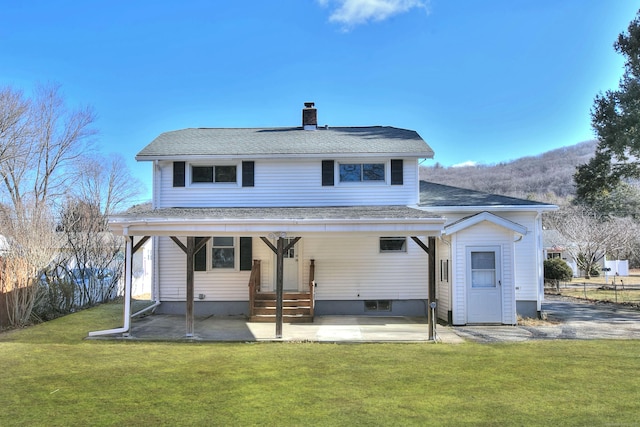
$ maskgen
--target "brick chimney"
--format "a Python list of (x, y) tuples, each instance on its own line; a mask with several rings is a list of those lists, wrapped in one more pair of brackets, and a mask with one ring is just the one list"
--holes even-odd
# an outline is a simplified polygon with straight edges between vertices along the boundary
[(317, 110), (314, 106), (314, 102), (304, 102), (305, 107), (302, 111), (302, 125), (304, 130), (317, 130)]

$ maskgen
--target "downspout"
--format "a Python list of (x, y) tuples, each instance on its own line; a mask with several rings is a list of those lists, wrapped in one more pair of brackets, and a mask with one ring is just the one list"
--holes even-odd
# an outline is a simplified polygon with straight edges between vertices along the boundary
[(536, 253), (537, 276), (538, 281), (537, 304), (537, 308), (538, 316), (540, 317), (542, 313), (542, 309), (541, 305), (544, 298), (544, 279), (543, 260), (540, 259), (543, 254), (544, 246), (542, 242), (542, 211), (538, 211), (535, 220), (535, 231)]
[(88, 336), (93, 337), (105, 335), (109, 335), (122, 333), (124, 337), (128, 335), (130, 327), (131, 313), (131, 310), (132, 273), (132, 237), (128, 236), (128, 231), (125, 227), (124, 234), (127, 238), (125, 256), (125, 297), (123, 315), (124, 318), (123, 327), (119, 328), (89, 332)]
[(514, 326), (518, 324), (517, 315), (517, 296), (516, 294), (519, 289), (519, 286), (516, 286), (518, 282), (517, 277), (517, 257), (516, 244), (522, 241), (525, 236), (521, 234), (513, 241), (513, 245), (511, 245), (512, 253), (511, 253), (513, 269), (512, 276), (513, 274), (513, 299), (512, 301), (514, 309), (514, 318), (512, 319), (512, 323)]

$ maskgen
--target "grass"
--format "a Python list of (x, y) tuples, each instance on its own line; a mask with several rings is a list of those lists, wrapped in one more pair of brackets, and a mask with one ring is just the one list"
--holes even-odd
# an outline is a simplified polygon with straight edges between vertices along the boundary
[(572, 425), (637, 424), (640, 411), (640, 387), (636, 376), (640, 368), (640, 341), (552, 341), (503, 344), (355, 344), (347, 345), (304, 343), (225, 344), (221, 343), (162, 343), (82, 340), (88, 331), (118, 326), (121, 314), (121, 305), (108, 304), (26, 329), (0, 334), (0, 426), (132, 425), (432, 425)]
[(640, 304), (640, 270), (632, 270), (628, 276), (610, 276), (607, 278), (603, 275), (597, 277), (585, 278), (574, 278), (571, 282), (561, 285), (560, 289), (560, 293), (565, 296), (596, 301), (607, 301), (621, 303)]

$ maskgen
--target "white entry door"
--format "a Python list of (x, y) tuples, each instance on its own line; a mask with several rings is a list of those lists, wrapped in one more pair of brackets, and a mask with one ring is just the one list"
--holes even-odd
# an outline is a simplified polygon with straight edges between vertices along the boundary
[(500, 247), (496, 246), (489, 247), (467, 247), (467, 323), (502, 323), (502, 290), (500, 260)]
[[(284, 253), (283, 262), (283, 291), (299, 291), (299, 277), (298, 254), (298, 249), (300, 246), (300, 241), (294, 246)], [(291, 243), (294, 239), (292, 238), (284, 238), (284, 245), (285, 247)]]

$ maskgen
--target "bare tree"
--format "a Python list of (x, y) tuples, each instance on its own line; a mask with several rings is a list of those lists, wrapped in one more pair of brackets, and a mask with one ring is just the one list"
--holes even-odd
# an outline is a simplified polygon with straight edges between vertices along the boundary
[(122, 157), (116, 154), (105, 158), (99, 156), (79, 158), (76, 166), (77, 174), (75, 184), (70, 190), (60, 213), (60, 229), (64, 235), (68, 258), (61, 261), (61, 266), (74, 269), (68, 272), (75, 280), (79, 288), (77, 301), (77, 305), (90, 305), (114, 298), (118, 291), (118, 285), (122, 270), (124, 241), (121, 237), (114, 236), (108, 229), (108, 215), (129, 204), (140, 193), (141, 185), (130, 173)]
[(129, 206), (134, 199), (141, 194), (142, 184), (132, 176), (123, 157), (117, 154), (112, 154), (106, 157), (98, 156), (81, 156), (76, 164), (77, 175), (72, 192), (77, 199), (97, 207), (100, 213), (104, 215), (109, 215), (124, 209)]
[(18, 215), (25, 210), (24, 206), (26, 198), (36, 209), (54, 201), (65, 193), (66, 185), (75, 172), (72, 167), (74, 160), (91, 148), (91, 137), (97, 133), (91, 126), (95, 120), (95, 115), (89, 107), (68, 110), (56, 84), (37, 87), (34, 99), (28, 100), (19, 92), (8, 89), (3, 90), (4, 96), (0, 99), (4, 104), (0, 109), (5, 117), (6, 129), (2, 137), (2, 152), (4, 156), (0, 158), (0, 174), (6, 191)]
[(42, 272), (49, 270), (52, 262), (59, 258), (61, 246), (51, 212), (68, 193), (69, 187), (75, 180), (77, 159), (92, 149), (92, 137), (96, 132), (92, 126), (96, 116), (89, 107), (70, 109), (66, 106), (58, 85), (50, 84), (37, 87), (32, 97), (28, 98), (20, 91), (8, 87), (0, 89), (0, 189), (7, 204), (2, 210), (2, 225), (1, 232), (6, 238), (8, 248), (3, 267), (0, 292), (7, 293), (8, 310), (13, 324), (20, 325), (29, 321), (40, 288)]
[(0, 292), (5, 294), (6, 308), (10, 325), (15, 326), (22, 326), (27, 324), (31, 321), (32, 311), (40, 292), (39, 274), (52, 262), (59, 247), (58, 237), (54, 231), (54, 222), (47, 209), (40, 208), (36, 209), (33, 203), (23, 205), (24, 210), (21, 217), (16, 216), (10, 211), (3, 208), (0, 222), (7, 244), (3, 256), (3, 262), (0, 274)]
[(30, 103), (21, 92), (8, 87), (0, 88), (0, 163), (9, 158), (15, 157), (16, 151), (22, 144), (24, 140), (29, 134), (28, 125), (29, 125), (28, 114)]
[(607, 218), (593, 210), (583, 206), (569, 206), (549, 215), (545, 222), (549, 228), (557, 230), (561, 237), (562, 241), (549, 242), (552, 244), (565, 247), (567, 252), (576, 260), (579, 269), (583, 270), (588, 278), (594, 267), (607, 253), (616, 254), (629, 252), (634, 244), (635, 234), (632, 230), (636, 228), (635, 224), (630, 218)]

